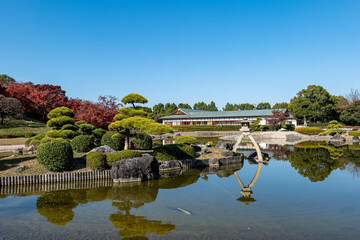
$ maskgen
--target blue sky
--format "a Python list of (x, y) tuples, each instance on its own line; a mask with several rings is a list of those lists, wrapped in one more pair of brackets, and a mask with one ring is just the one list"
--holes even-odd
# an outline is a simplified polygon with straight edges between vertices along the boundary
[(99, 95), (112, 95), (121, 98), (131, 92), (139, 93), (149, 99), (148, 107), (160, 102), (183, 102), (193, 104), (198, 101), (215, 102), (219, 108), (228, 103), (257, 103), (268, 100), (271, 104), (290, 100), (300, 90), (312, 84), (322, 85), (333, 95), (346, 95), (351, 88), (360, 89), (360, 0), (258, 0), (254, 1), (196, 0), (105, 0), (101, 1), (81, 0), (0, 0), (0, 74), (8, 74), (18, 81), (61, 85), (69, 97), (96, 100)]

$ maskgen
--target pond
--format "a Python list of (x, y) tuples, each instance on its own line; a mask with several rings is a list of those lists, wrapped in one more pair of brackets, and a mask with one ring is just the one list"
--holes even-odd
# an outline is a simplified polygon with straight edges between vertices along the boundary
[(0, 239), (173, 239), (359, 239), (360, 229), (360, 148), (356, 146), (337, 147), (323, 143), (304, 143), (293, 146), (263, 145), (263, 150), (273, 156), (268, 165), (251, 163), (245, 160), (243, 164), (234, 165), (219, 169), (185, 170), (177, 172), (178, 177), (170, 177), (171, 173), (161, 179), (137, 183), (114, 185), (111, 181), (83, 182), (64, 184), (6, 187), (0, 188)]

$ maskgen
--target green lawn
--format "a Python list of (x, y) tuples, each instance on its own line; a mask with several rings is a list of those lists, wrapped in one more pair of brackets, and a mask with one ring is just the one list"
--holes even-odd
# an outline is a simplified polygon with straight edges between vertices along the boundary
[(26, 132), (31, 132), (35, 134), (44, 133), (52, 129), (47, 127), (46, 128), (46, 123), (39, 121), (31, 119), (27, 119), (23, 120), (13, 120), (8, 122), (4, 125), (0, 127), (0, 138), (25, 137), (24, 136)]

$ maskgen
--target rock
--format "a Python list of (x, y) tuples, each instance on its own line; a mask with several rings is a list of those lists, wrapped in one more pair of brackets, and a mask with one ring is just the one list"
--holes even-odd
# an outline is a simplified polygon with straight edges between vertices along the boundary
[(33, 145), (31, 145), (28, 149), (29, 153), (31, 150), (31, 152), (35, 150), (35, 146)]
[(193, 151), (198, 152), (202, 151), (201, 147), (197, 145), (191, 145), (191, 147), (195, 150)]
[(301, 140), (301, 136), (297, 134), (287, 134), (286, 136), (286, 140), (290, 142), (292, 142), (296, 141)]
[(14, 149), (14, 152), (15, 156), (23, 155), (23, 148), (18, 148)]
[(207, 147), (211, 147), (211, 144), (207, 142), (205, 145)]
[(117, 151), (106, 145), (103, 145), (105, 146), (101, 146), (93, 149), (89, 152), (94, 152), (109, 153), (116, 153)]
[(111, 170), (111, 176), (115, 182), (127, 182), (142, 181), (151, 179), (155, 179), (159, 178), (159, 168), (158, 163), (152, 155), (145, 154), (141, 157), (134, 158), (128, 159), (124, 159), (116, 162), (112, 165)]
[(235, 153), (231, 151), (227, 151), (225, 152), (221, 152), (221, 155), (224, 156), (235, 156)]
[(195, 157), (200, 157), (200, 153), (199, 152), (195, 152)]
[(24, 171), (26, 168), (27, 167), (22, 165), (16, 168), (16, 169), (11, 172), (13, 173), (18, 173)]
[(354, 142), (359, 142), (360, 141), (359, 136), (354, 136), (352, 140)]
[(159, 170), (166, 170), (181, 169), (182, 167), (180, 162), (176, 160), (172, 160), (170, 161), (165, 161), (159, 162)]
[(216, 145), (215, 148), (223, 149), (232, 150), (233, 148), (233, 146), (234, 144), (230, 142), (223, 141), (219, 141)]

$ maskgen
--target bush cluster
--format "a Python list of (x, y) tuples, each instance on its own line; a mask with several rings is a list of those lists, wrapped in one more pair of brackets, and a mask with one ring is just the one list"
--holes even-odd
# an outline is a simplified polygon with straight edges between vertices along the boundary
[(86, 166), (96, 171), (102, 171), (106, 169), (107, 168), (107, 164), (106, 160), (107, 158), (106, 154), (98, 152), (91, 152), (87, 154), (86, 159)]
[(42, 144), (44, 143), (57, 141), (57, 142), (59, 141), (64, 142), (68, 142), (68, 141), (62, 138), (57, 138), (47, 137), (43, 137), (45, 138), (41, 139), (40, 143)]
[(106, 145), (110, 147), (115, 150), (117, 150), (119, 151), (124, 149), (124, 143), (125, 139), (123, 135), (122, 135), (117, 132), (108, 132), (103, 135), (101, 141), (101, 145)]
[(40, 143), (40, 141), (46, 136), (43, 134), (37, 134), (37, 135), (30, 137), (26, 140), (25, 145), (28, 146), (34, 145), (36, 148)]
[(197, 144), (198, 142), (197, 138), (192, 136), (182, 135), (184, 136), (180, 136), (175, 139), (175, 143), (178, 144), (187, 144), (185, 145)]
[(145, 133), (139, 132), (141, 133), (136, 133), (135, 136), (131, 140), (134, 144), (135, 145), (135, 149), (145, 150), (152, 149), (152, 140), (151, 136)]
[(70, 143), (65, 142), (61, 141), (52, 141), (40, 145), (38, 148), (38, 152), (37, 159), (39, 163), (45, 166), (48, 170), (55, 171), (62, 171), (68, 169), (71, 165), (73, 158), (73, 151), (71, 147)]
[(295, 131), (302, 134), (311, 135), (317, 135), (322, 132), (324, 132), (321, 127), (299, 127), (301, 128), (296, 128)]
[(175, 160), (186, 159), (191, 158), (192, 159), (196, 157), (194, 150), (191, 146), (179, 144), (170, 144), (166, 145), (160, 146), (154, 149), (154, 154), (156, 159), (161, 160), (167, 161), (170, 160)]
[(29, 138), (35, 136), (35, 134), (31, 132), (27, 132), (24, 134), (25, 138)]
[(73, 138), (73, 140), (71, 142), (72, 147), (74, 151), (81, 152), (87, 152), (94, 148), (94, 138), (90, 135), (80, 135)]
[(53, 127), (57, 129), (61, 129), (62, 126), (70, 124), (71, 125), (75, 124), (74, 123), (74, 119), (68, 116), (61, 116), (59, 117), (53, 118), (48, 121), (47, 124), (48, 127)]
[(341, 134), (345, 131), (338, 129), (340, 130), (333, 129), (329, 129), (325, 131), (318, 134), (320, 136), (326, 136), (328, 135), (333, 136), (337, 134)]
[(137, 157), (141, 157), (141, 153), (135, 150), (125, 150), (115, 153), (111, 153), (107, 154), (107, 162), (108, 166), (110, 166), (117, 161), (121, 160), (122, 159), (133, 158)]

